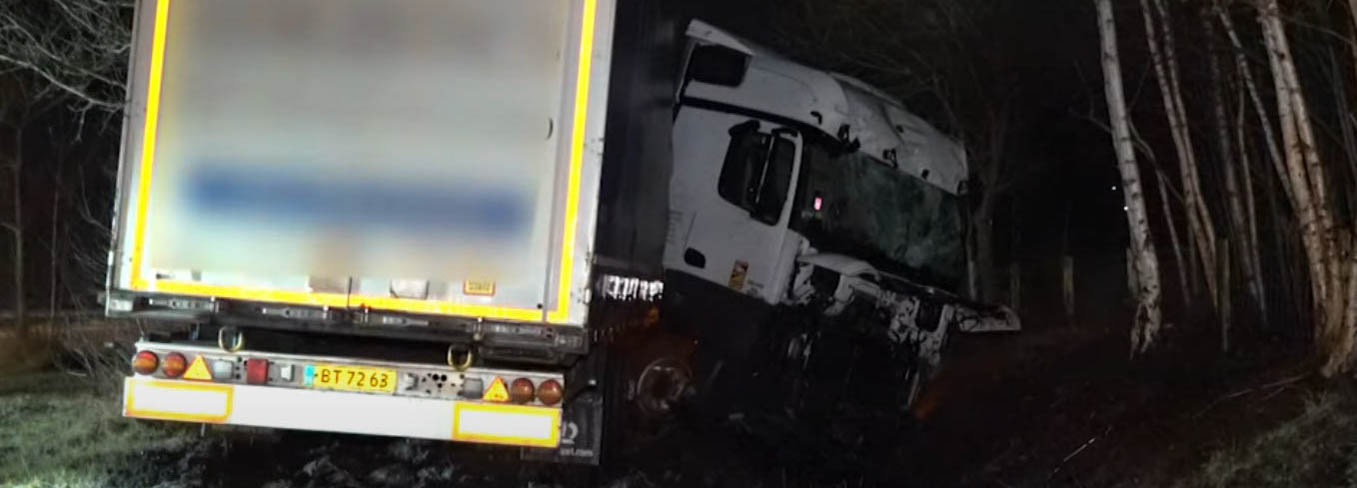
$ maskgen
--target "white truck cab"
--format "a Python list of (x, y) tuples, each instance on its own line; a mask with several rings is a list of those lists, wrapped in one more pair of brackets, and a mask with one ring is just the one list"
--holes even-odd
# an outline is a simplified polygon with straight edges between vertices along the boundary
[(730, 310), (784, 310), (827, 299), (814, 313), (835, 317), (854, 301), (887, 310), (890, 339), (913, 346), (922, 371), (935, 371), (949, 331), (1018, 330), (1017, 316), (1001, 308), (977, 304), (957, 296), (966, 270), (964, 185), (968, 174), (964, 150), (891, 97), (857, 79), (800, 65), (698, 20), (688, 27), (688, 62), (680, 87), (674, 125), (674, 163), (665, 262), (671, 293), (695, 295), (714, 303), (722, 292), (745, 296), (691, 322), (696, 335), (724, 343), (745, 343), (730, 348), (728, 355), (738, 355), (771, 334), (740, 331), (771, 320), (760, 313)]

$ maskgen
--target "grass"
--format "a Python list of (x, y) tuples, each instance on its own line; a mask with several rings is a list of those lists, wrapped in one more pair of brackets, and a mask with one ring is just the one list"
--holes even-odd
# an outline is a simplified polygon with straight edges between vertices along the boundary
[(1220, 450), (1212, 454), (1200, 470), (1177, 485), (1185, 488), (1208, 487), (1261, 487), (1338, 486), (1357, 487), (1357, 399), (1352, 392), (1330, 391), (1316, 394), (1307, 400), (1305, 407), (1300, 414), (1245, 443)]
[(119, 403), (120, 395), (112, 395), (91, 381), (65, 373), (49, 371), (19, 375), (7, 375), (0, 379), (0, 459), (0, 487), (89, 487), (114, 485), (127, 482), (128, 474), (136, 472), (136, 461), (149, 451), (177, 449), (193, 438), (191, 431), (178, 426), (146, 423), (120, 417)]

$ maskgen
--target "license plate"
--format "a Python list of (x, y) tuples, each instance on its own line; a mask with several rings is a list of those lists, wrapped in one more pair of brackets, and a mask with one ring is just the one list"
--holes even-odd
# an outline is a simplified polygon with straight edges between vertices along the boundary
[(396, 387), (397, 374), (395, 370), (387, 369), (356, 366), (319, 364), (305, 366), (305, 383), (315, 388), (368, 392), (394, 393)]

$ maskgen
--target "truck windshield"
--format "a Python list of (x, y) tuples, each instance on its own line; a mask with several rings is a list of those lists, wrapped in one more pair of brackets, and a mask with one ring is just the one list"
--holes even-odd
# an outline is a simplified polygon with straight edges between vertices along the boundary
[(839, 253), (866, 260), (884, 271), (895, 273), (931, 286), (957, 291), (965, 267), (960, 198), (922, 180), (859, 152), (834, 156), (829, 149), (818, 144), (807, 144), (803, 150), (804, 160), (791, 227), (806, 236), (818, 251)]

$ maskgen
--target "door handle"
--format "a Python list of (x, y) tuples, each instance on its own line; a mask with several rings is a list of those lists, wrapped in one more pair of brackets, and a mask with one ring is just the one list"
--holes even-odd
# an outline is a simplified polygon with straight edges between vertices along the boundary
[(703, 269), (705, 268), (706, 258), (703, 253), (693, 248), (689, 247), (685, 251), (683, 259), (685, 263), (696, 268)]

